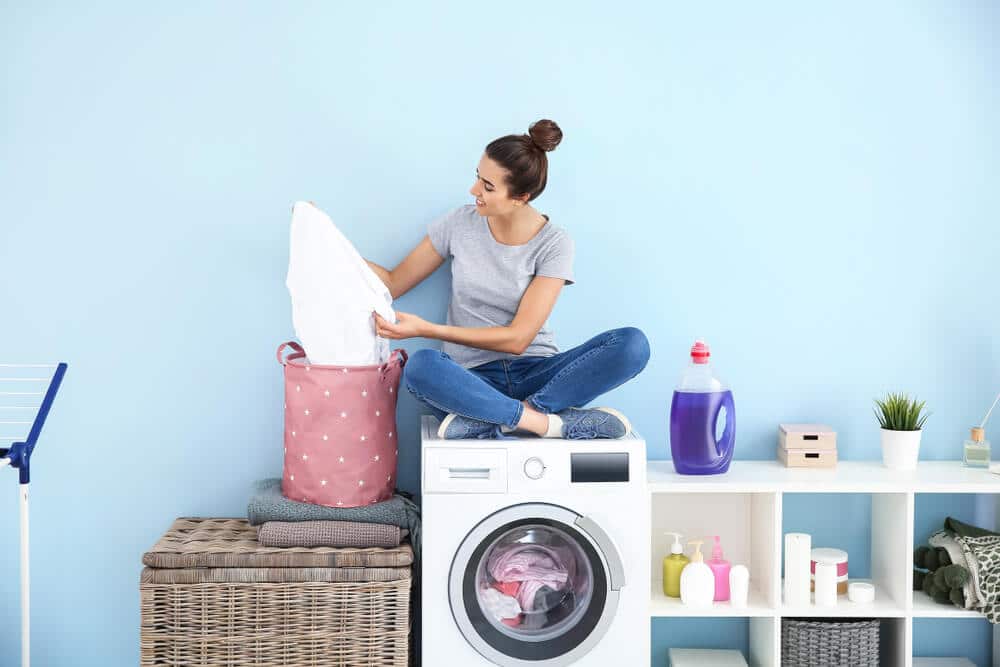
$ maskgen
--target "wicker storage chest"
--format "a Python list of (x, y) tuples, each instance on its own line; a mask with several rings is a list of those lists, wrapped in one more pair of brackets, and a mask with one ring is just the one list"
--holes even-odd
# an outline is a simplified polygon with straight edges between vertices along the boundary
[(412, 548), (406, 543), (397, 548), (267, 548), (256, 541), (257, 529), (242, 519), (213, 519), (181, 518), (144, 557), (140, 585), (141, 611), (140, 650), (141, 666), (232, 667), (266, 666), (309, 667), (368, 665), (405, 667), (408, 663)]

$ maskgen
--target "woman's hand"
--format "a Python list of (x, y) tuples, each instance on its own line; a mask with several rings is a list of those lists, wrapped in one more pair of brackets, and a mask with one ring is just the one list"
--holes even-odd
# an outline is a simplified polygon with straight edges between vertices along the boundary
[(425, 337), (430, 329), (430, 323), (415, 315), (407, 313), (396, 311), (397, 323), (392, 323), (385, 319), (377, 313), (373, 313), (375, 320), (376, 331), (377, 335), (384, 338), (397, 340), (415, 337)]

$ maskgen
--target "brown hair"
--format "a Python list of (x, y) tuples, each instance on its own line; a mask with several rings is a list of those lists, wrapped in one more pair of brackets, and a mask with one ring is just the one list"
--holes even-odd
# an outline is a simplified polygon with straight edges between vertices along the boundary
[(508, 172), (506, 182), (512, 198), (528, 193), (528, 201), (535, 199), (546, 188), (548, 163), (546, 153), (555, 149), (562, 139), (562, 131), (553, 120), (543, 119), (532, 124), (527, 134), (505, 136), (492, 141), (486, 148), (486, 155)]

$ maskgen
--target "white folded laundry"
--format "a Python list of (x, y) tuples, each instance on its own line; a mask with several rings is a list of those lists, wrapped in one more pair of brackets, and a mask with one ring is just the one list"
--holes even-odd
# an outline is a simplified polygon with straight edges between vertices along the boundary
[(291, 297), (293, 326), (310, 362), (325, 365), (367, 365), (384, 363), (390, 355), (389, 342), (376, 335), (372, 314), (373, 310), (392, 323), (396, 321), (389, 290), (325, 213), (309, 202), (299, 201), (293, 206), (289, 265), (286, 283)]

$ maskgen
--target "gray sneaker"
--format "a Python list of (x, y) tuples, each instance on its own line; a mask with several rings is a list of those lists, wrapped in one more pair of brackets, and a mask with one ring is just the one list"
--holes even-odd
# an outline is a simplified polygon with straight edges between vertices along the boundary
[(474, 419), (451, 413), (446, 416), (440, 424), (438, 431), (438, 437), (442, 439), (481, 439), (492, 438), (496, 428), (495, 424)]
[(591, 408), (577, 408), (571, 407), (556, 414), (563, 420), (563, 439), (620, 439), (631, 433), (631, 425), (627, 418), (620, 412), (612, 408), (605, 407)]

